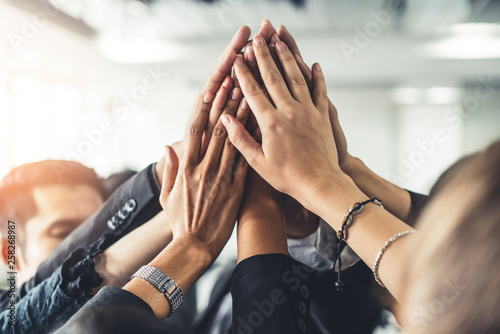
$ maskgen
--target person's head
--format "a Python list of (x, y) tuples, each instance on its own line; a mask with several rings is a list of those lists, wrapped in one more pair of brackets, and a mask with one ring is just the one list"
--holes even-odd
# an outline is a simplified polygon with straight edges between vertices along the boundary
[(94, 171), (78, 163), (65, 161), (45, 161), (23, 165), (14, 169), (0, 181), (0, 218), (1, 256), (4, 263), (8, 265), (9, 251), (13, 249), (9, 240), (13, 240), (15, 235), (15, 248), (16, 268), (19, 272), (20, 281), (27, 279), (35, 272), (39, 264), (45, 260), (53, 249), (57, 247), (62, 240), (103, 204), (104, 192), (99, 179)]
[(408, 250), (407, 267), (403, 276), (405, 289), (399, 314), (409, 333), (500, 333), (500, 319), (497, 314), (500, 307), (500, 221), (500, 140), (485, 150), (471, 157), (452, 173), (436, 193), (434, 198), (421, 217), (417, 227), (420, 232), (418, 236), (412, 237), (412, 246)]

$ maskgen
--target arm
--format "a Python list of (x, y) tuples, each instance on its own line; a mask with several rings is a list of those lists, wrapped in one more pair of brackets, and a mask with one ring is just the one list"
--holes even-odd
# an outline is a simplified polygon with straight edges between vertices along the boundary
[(121, 287), (127, 283), (134, 272), (138, 270), (141, 265), (150, 261), (172, 241), (172, 232), (166, 218), (166, 213), (161, 211), (147, 223), (138, 228), (125, 236), (112, 245), (102, 253), (96, 256), (93, 260), (95, 264), (95, 270), (103, 280), (102, 284), (98, 287), (92, 289), (95, 294), (102, 286), (110, 286)]
[[(66, 238), (61, 243), (39, 267), (35, 276), (35, 286), (51, 275), (69, 255), (74, 250), (80, 248), (86, 248), (97, 242), (107, 234), (109, 239), (117, 240), (136, 228), (151, 220), (157, 214), (162, 210), (158, 200), (160, 191), (156, 184), (154, 165), (151, 165), (130, 179), (117, 189), (113, 194), (95, 214), (90, 217)], [(95, 251), (102, 251), (106, 249), (102, 248)]]
[[(312, 79), (313, 89), (311, 93), (293, 55), (283, 42), (275, 43), (279, 59), (286, 73), (284, 81), (276, 67), (263, 38), (257, 35), (254, 39), (254, 48), (258, 65), (268, 91), (274, 103), (269, 102), (242, 58), (237, 57), (235, 61), (236, 73), (243, 91), (261, 129), (263, 138), (262, 145), (256, 142), (236, 119), (226, 116), (222, 117), (232, 142), (245, 157), (254, 170), (276, 189), (292, 196), (308, 209), (321, 217), (336, 230), (340, 229), (341, 222), (348, 209), (354, 203), (368, 198), (341, 169), (329, 116), (329, 105), (324, 78), (319, 64), (314, 64)], [(349, 231), (347, 242), (366, 264), (372, 266), (379, 250), (386, 241), (395, 234), (411, 228), (383, 209), (374, 205), (367, 205), (362, 213), (356, 217)], [(380, 265), (379, 274), (388, 289), (397, 299), (400, 295), (399, 269), (403, 264), (404, 258), (399, 256), (408, 239), (403, 238), (389, 247)]]
[[(237, 151), (226, 139), (226, 133), (222, 125), (218, 122), (215, 127), (205, 155), (200, 158), (203, 147), (203, 138), (207, 127), (209, 114), (222, 103), (224, 107), (222, 113), (233, 115), (244, 123), (250, 111), (243, 107), (241, 90), (237, 87), (230, 92), (231, 80), (226, 78), (213, 102), (204, 100), (200, 102), (186, 133), (185, 152), (180, 163), (173, 149), (167, 146), (167, 151), (160, 200), (166, 213), (165, 218), (173, 233), (173, 239), (149, 264), (168, 274), (178, 285), (184, 295), (217, 257), (231, 235), (243, 195), (246, 174), (248, 167), (243, 158), (234, 166)], [(138, 303), (161, 319), (170, 314), (170, 306), (164, 295), (148, 282), (136, 277), (126, 284), (121, 290), (111, 294), (111, 305), (115, 304), (113, 300), (125, 297), (133, 303)], [(87, 314), (95, 312), (94, 308), (102, 306), (100, 301), (110, 288), (107, 287), (100, 292), (76, 315), (66, 325), (62, 332), (78, 325)]]
[[(236, 150), (226, 139), (226, 133), (221, 123), (216, 124), (205, 155), (200, 162), (200, 154), (203, 150), (203, 131), (206, 127), (208, 114), (205, 103), (202, 103), (189, 129), (184, 157), (180, 165), (173, 153), (167, 154), (167, 159), (162, 188), (161, 202), (164, 209), (168, 214), (167, 219), (173, 231), (173, 241), (155, 258), (149, 264), (168, 274), (179, 286), (185, 294), (188, 290), (215, 260), (231, 235), (243, 195), (244, 183), (248, 167), (242, 157), (233, 172)], [(146, 302), (158, 318), (165, 318), (170, 313), (170, 306), (164, 296), (149, 283), (136, 278), (124, 286), (124, 290), (131, 292)], [(227, 97), (230, 96), (222, 114), (233, 114), (244, 123), (249, 114), (249, 109), (243, 109), (241, 89), (235, 87), (231, 93), (224, 83), (214, 102), (215, 107), (219, 100), (225, 102)]]
[[(316, 275), (315, 270), (283, 254), (264, 254), (250, 257), (239, 263), (235, 269), (231, 282), (231, 293), (233, 297), (233, 310), (232, 333), (252, 333), (256, 334), (279, 333), (285, 333), (298, 334), (307, 332), (312, 292)], [(262, 321), (256, 322), (260, 314)]]
[[(159, 200), (160, 188), (162, 181), (165, 157), (156, 164), (150, 166), (122, 185), (106, 202), (100, 210), (84, 222), (63, 241), (52, 253), (50, 257), (39, 266), (33, 283), (26, 287), (31, 288), (51, 275), (52, 273), (74, 249), (85, 247), (99, 239), (105, 234), (111, 234), (116, 241), (128, 233), (151, 219), (161, 211)], [(211, 112), (205, 132), (209, 138), (222, 109), (224, 104), (211, 108), (216, 93), (219, 89), (227, 75), (231, 73), (232, 64), (235, 56), (247, 42), (250, 33), (248, 27), (243, 27), (235, 35), (221, 56), (217, 65), (208, 78), (194, 104), (194, 112), (191, 118), (193, 118), (198, 106), (205, 100)], [(134, 208), (125, 219), (120, 219), (117, 215), (119, 211), (124, 210), (125, 206), (132, 199), (135, 204)], [(108, 221), (113, 219), (119, 224), (108, 224)], [(183, 149), (181, 144), (176, 149)], [(116, 226), (113, 230), (109, 225)], [(206, 141), (204, 147), (208, 146)]]
[[(333, 134), (337, 150), (339, 165), (344, 172), (352, 179), (360, 190), (365, 194), (370, 197), (374, 196), (382, 200), (386, 209), (401, 220), (406, 221), (410, 216), (417, 214), (418, 208), (412, 207), (412, 203), (410, 195), (407, 191), (387, 181), (376, 174), (365, 165), (361, 160), (350, 155), (347, 148), (347, 141), (339, 121), (338, 112), (332, 102), (328, 99), (328, 111)], [(290, 51), (295, 57), (298, 63), (300, 69), (309, 87), (312, 87), (312, 72), (303, 60), (299, 49), (293, 37), (283, 25), (280, 25), (277, 32), (280, 39), (289, 47)]]
[(238, 220), (237, 236), (238, 254), (238, 262), (256, 255), (278, 253), (288, 255), (283, 209), (282, 206), (282, 195), (274, 189), (256, 173), (253, 171), (249, 173), (244, 199)]
[[(110, 248), (116, 238), (125, 235), (127, 230), (137, 227), (137, 220), (141, 221), (145, 216), (156, 214), (161, 210), (161, 205), (159, 210), (150, 210), (139, 205), (129, 210), (126, 218), (109, 233), (105, 233), (110, 224), (104, 224), (107, 210), (101, 210), (78, 229), (64, 246), (57, 249), (51, 258), (44, 263), (38, 276), (44, 283), (51, 268), (55, 268), (51, 274), (57, 271), (60, 266), (59, 262), (74, 249), (78, 249), (65, 262), (66, 266), (73, 268), (72, 272), (82, 270), (81, 275), (92, 276), (85, 281), (76, 276), (75, 283), (60, 280), (47, 282), (43, 285), (54, 283), (62, 291), (69, 302), (79, 305), (87, 299), (91, 289), (104, 281), (98, 275), (102, 274), (105, 284), (120, 284), (139, 263), (145, 263), (158, 252), (158, 248), (163, 249), (171, 238), (171, 232), (162, 217), (156, 217), (136, 231)], [(194, 114), (199, 121), (201, 113), (206, 119), (206, 124), (198, 128), (202, 131), (191, 131), (187, 134), (188, 139), (202, 136), (210, 126), (209, 114), (215, 114), (222, 111), (234, 114), (241, 99), (241, 93), (226, 104), (230, 81), (226, 78), (226, 84), (220, 83), (222, 87), (217, 98), (201, 99)], [(69, 318), (76, 309), (67, 307), (57, 299), (45, 304), (51, 309), (37, 308), (37, 301), (50, 299), (45, 297), (43, 286), (28, 293), (30, 298), (22, 298), (22, 305), (26, 306), (25, 310), (36, 318), (42, 313), (45, 319), (52, 319), (56, 315)], [(117, 206), (122, 207), (123, 203), (121, 199), (135, 190), (134, 184), (139, 188), (145, 185), (158, 192), (157, 179), (163, 183), (163, 170), (159, 179), (154, 177), (154, 165), (137, 175), (118, 190), (119, 195), (113, 195), (107, 203), (108, 207)], [(226, 51), (214, 73), (210, 76), (204, 89), (209, 91), (213, 90), (219, 76), (223, 74), (222, 68), (232, 61), (231, 54), (247, 40), (249, 34), (248, 27), (240, 29)], [(171, 254), (165, 251), (160, 253), (158, 261), (170, 261)], [(167, 152), (170, 163), (177, 158), (171, 147)], [(154, 203), (154, 194), (149, 193), (144, 196), (148, 203)], [(96, 261), (98, 273), (94, 268), (93, 256), (105, 251)], [(217, 131), (213, 134), (218, 139), (225, 138), (225, 132)], [(247, 111), (240, 109), (237, 115), (241, 120)], [(191, 254), (188, 249), (177, 257), (177, 261), (187, 254)], [(91, 248), (90, 254), (83, 253), (83, 248)], [(214, 161), (214, 155), (219, 159), (214, 150), (209, 161)], [(242, 164), (238, 171), (247, 169), (246, 165)], [(191, 283), (187, 279), (185, 287), (187, 290)], [(231, 153), (226, 153), (225, 158), (231, 159)], [(222, 152), (235, 151), (234, 147)], [(180, 244), (177, 240), (170, 248)], [(35, 322), (30, 322), (25, 326), (33, 326)], [(138, 249), (145, 250), (141, 254)], [(168, 161), (164, 159), (163, 166)], [(147, 238), (150, 242), (146, 243)]]
[[(282, 203), (282, 195), (274, 189), (256, 173), (252, 171), (247, 178), (245, 195), (239, 216), (237, 229), (238, 247), (238, 264), (233, 274), (231, 282), (231, 292), (233, 299), (233, 332), (274, 333), (302, 333), (302, 329), (308, 322), (312, 285), (317, 271), (287, 256), (287, 244)], [(257, 312), (261, 312), (264, 320), (257, 327), (250, 317)]]

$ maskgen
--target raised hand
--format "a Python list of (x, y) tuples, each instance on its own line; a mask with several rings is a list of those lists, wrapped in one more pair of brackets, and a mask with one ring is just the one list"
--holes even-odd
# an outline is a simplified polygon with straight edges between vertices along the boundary
[(319, 64), (314, 64), (312, 77), (313, 87), (312, 97), (304, 77), (301, 72), (293, 55), (283, 42), (276, 43), (277, 56), (284, 70), (285, 80), (281, 75), (262, 36), (256, 35), (253, 42), (256, 58), (263, 81), (273, 103), (266, 98), (262, 88), (255, 79), (242, 57), (237, 56), (235, 62), (235, 72), (248, 103), (256, 118), (262, 133), (262, 145), (256, 142), (238, 121), (228, 115), (221, 118), (229, 133), (230, 140), (245, 157), (251, 166), (276, 189), (297, 199), (307, 207), (311, 193), (333, 181), (334, 175), (340, 171), (338, 159), (328, 113), (328, 101), (325, 81)]
[[(348, 153), (347, 146), (347, 141), (339, 121), (337, 108), (333, 104), (329, 98), (328, 103), (329, 115), (338, 155), (339, 163), (340, 166), (343, 171), (347, 171), (351, 164), (353, 157)], [(299, 67), (306, 80), (310, 89), (312, 90), (312, 71), (304, 61), (300, 51), (294, 38), (286, 28), (284, 25), (280, 25), (277, 30), (277, 34), (280, 40), (282, 40), (288, 47), (296, 59)]]
[[(208, 117), (213, 112), (209, 109), (211, 104), (201, 101), (199, 107), (189, 128), (184, 156), (180, 164), (172, 148), (168, 147), (166, 164), (160, 201), (167, 215), (173, 234), (174, 241), (183, 240), (206, 251), (214, 261), (231, 235), (243, 195), (246, 174), (248, 166), (243, 158), (234, 166), (237, 151), (233, 145), (226, 140), (227, 134), (223, 125), (219, 122), (215, 125), (206, 154), (201, 157), (203, 135), (208, 123)], [(222, 113), (233, 116), (245, 123), (250, 111), (245, 103), (241, 103), (242, 97), (241, 89), (236, 87), (230, 93), (231, 79), (226, 78), (213, 103), (212, 110), (223, 101), (225, 105)]]
[[(205, 153), (214, 128), (219, 119), (220, 114), (224, 105), (224, 100), (221, 105), (218, 105), (214, 108), (211, 108), (213, 102), (216, 94), (227, 76), (230, 75), (235, 56), (240, 52), (247, 42), (250, 35), (250, 28), (244, 25), (236, 32), (228, 46), (219, 59), (216, 68), (210, 74), (197, 98), (195, 100), (193, 110), (187, 124), (189, 124), (195, 116), (199, 105), (203, 102), (209, 110), (211, 110), (206, 129), (204, 129), (205, 135), (202, 148), (200, 151), (201, 156)], [(165, 157), (157, 163), (155, 170), (159, 185), (161, 187), (165, 162)], [(183, 151), (183, 145), (178, 144), (175, 148), (176, 152), (178, 153)], [(184, 140), (186, 142), (187, 136)]]

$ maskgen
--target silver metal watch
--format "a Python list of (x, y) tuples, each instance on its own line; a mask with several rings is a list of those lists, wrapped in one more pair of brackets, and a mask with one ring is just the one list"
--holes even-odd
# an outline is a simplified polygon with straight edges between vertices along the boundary
[(170, 312), (168, 316), (170, 316), (179, 308), (183, 301), (183, 295), (181, 290), (179, 286), (167, 275), (157, 268), (152, 266), (147, 265), (142, 267), (130, 278), (140, 278), (148, 282), (154, 286), (160, 291), (164, 294), (170, 306)]

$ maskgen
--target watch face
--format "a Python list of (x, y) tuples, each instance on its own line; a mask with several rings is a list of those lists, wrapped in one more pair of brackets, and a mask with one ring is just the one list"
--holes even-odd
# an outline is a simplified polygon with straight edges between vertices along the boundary
[(171, 280), (169, 280), (166, 284), (164, 288), (169, 295), (170, 293), (170, 295), (175, 291), (176, 287), (175, 283)]

